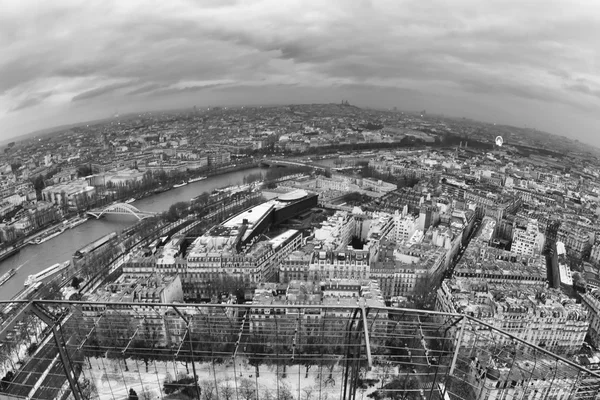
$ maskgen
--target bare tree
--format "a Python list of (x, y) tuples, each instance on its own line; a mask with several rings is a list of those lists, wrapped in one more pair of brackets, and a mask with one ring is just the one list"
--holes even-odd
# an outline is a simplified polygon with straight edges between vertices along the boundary
[(226, 382), (221, 382), (219, 389), (220, 389), (220, 399), (225, 400), (232, 400), (235, 396), (235, 388), (232, 386), (230, 381), (224, 381)]
[(139, 399), (140, 400), (153, 400), (154, 398), (153, 392), (148, 390), (145, 390), (138, 395)]
[(308, 386), (310, 387), (303, 388), (302, 390), (304, 393), (304, 400), (311, 400), (313, 395), (314, 389), (315, 388)]
[(16, 366), (15, 366), (13, 358), (11, 354), (11, 351), (7, 345), (5, 344), (6, 345), (1, 348), (0, 349), (0, 360), (2, 360), (2, 364), (6, 364), (8, 362), (11, 366), (13, 370), (16, 370)]
[(381, 365), (380, 367), (381, 371), (381, 387), (382, 389), (386, 382), (392, 371), (392, 366), (390, 362), (384, 361)]
[(212, 400), (217, 398), (218, 397), (217, 388), (215, 387), (213, 382), (208, 380), (206, 380), (199, 383), (202, 389), (201, 394), (202, 392), (202, 400)]
[(272, 389), (267, 389), (269, 388), (265, 389), (263, 393), (260, 394), (260, 400), (278, 400), (275, 394)]
[(295, 400), (294, 396), (291, 391), (290, 387), (286, 384), (282, 382), (279, 387), (279, 396), (278, 400)]
[(98, 396), (98, 391), (94, 381), (84, 377), (81, 378), (79, 385), (81, 389), (81, 395), (84, 400), (89, 400), (96, 399)]
[(241, 381), (239, 385), (239, 393), (244, 400), (255, 400), (256, 398), (256, 387), (254, 383), (249, 379), (243, 378), (245, 379), (241, 379)]

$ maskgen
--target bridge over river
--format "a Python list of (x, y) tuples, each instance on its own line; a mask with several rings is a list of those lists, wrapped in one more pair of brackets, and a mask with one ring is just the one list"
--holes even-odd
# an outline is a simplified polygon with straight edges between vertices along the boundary
[(264, 159), (260, 161), (260, 165), (271, 167), (278, 167), (297, 166), (310, 167), (314, 169), (319, 170), (325, 171), (329, 168), (326, 166), (310, 162), (306, 162), (297, 160), (290, 160), (274, 158)]
[(105, 207), (101, 208), (94, 209), (87, 211), (87, 214), (96, 218), (100, 218), (104, 215), (132, 215), (141, 220), (158, 214), (153, 212), (142, 211), (135, 207), (129, 204), (125, 203), (116, 203)]

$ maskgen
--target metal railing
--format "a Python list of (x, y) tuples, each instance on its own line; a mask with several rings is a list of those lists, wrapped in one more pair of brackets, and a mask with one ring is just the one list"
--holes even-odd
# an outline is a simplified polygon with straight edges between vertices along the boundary
[[(14, 370), (14, 374), (0, 384), (0, 399), (125, 399), (130, 398), (151, 399), (247, 400), (384, 399), (596, 399), (600, 393), (600, 375), (469, 316), (408, 309), (368, 307), (361, 303), (351, 306), (294, 305), (176, 304), (152, 303), (152, 288), (148, 288), (146, 303), (99, 303), (59, 301), (5, 302), (0, 337), (0, 361), (5, 371)], [(23, 351), (37, 342), (36, 350)]]

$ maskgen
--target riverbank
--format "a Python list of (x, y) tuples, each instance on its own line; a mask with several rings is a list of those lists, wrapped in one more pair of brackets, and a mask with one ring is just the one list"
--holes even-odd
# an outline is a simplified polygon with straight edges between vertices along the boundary
[[(204, 181), (205, 179), (212, 178), (222, 175), (256, 168), (260, 166), (260, 162), (255, 161), (247, 163), (235, 164), (212, 170), (203, 171), (203, 179), (194, 181), (190, 180), (184, 185), (177, 186), (175, 185), (168, 185), (144, 192), (133, 196), (134, 201), (139, 201), (156, 195), (187, 186), (191, 184)], [(131, 196), (126, 196), (122, 198), (124, 199), (114, 200), (118, 202)]]
[[(21, 251), (0, 263), (0, 275), (13, 268), (17, 270), (17, 274), (11, 279), (11, 284), (0, 287), (0, 299), (7, 300), (11, 298), (19, 292), (28, 276), (39, 272), (53, 264), (62, 262), (72, 258), (74, 252), (97, 239), (113, 232), (120, 232), (134, 225), (138, 220), (133, 216), (124, 215), (114, 216), (108, 215), (100, 219), (91, 218), (84, 223), (65, 231), (53, 239), (39, 245), (23, 246)], [(191, 183), (183, 187), (174, 189), (164, 193), (155, 194), (136, 201), (132, 205), (140, 210), (157, 213), (167, 212), (171, 205), (180, 202), (187, 202), (203, 193), (211, 193), (216, 189), (225, 187), (242, 185), (246, 176), (253, 175), (266, 170), (255, 167), (255, 163), (246, 163), (213, 171), (211, 175), (206, 179)]]
[[(6, 260), (19, 253), (21, 250), (30, 245), (36, 246), (56, 237), (64, 233), (68, 230), (83, 224), (87, 221), (74, 213), (69, 215), (70, 219), (64, 220), (47, 227), (30, 235), (20, 238), (16, 244), (10, 247), (0, 254), (0, 262)], [(250, 163), (235, 164), (203, 173), (208, 178), (213, 178), (222, 175), (256, 168), (259, 164), (254, 161)], [(135, 197), (136, 201), (142, 200), (173, 189), (172, 187), (168, 187), (164, 190), (157, 193), (154, 191), (148, 191)], [(202, 182), (202, 180), (192, 183)], [(35, 243), (39, 239), (39, 243)]]
[(10, 257), (18, 253), (24, 245), (14, 245), (4, 250), (0, 253), (0, 262), (1, 262)]

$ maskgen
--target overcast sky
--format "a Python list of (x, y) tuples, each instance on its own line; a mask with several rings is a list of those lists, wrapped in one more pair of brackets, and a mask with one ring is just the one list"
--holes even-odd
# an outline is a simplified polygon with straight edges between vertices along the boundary
[(349, 101), (355, 105), (419, 110), (541, 129), (600, 145), (600, 1), (424, 0), (334, 0), (292, 1), (180, 0), (56, 1), (0, 0), (0, 140), (48, 127), (138, 111), (198, 106)]

